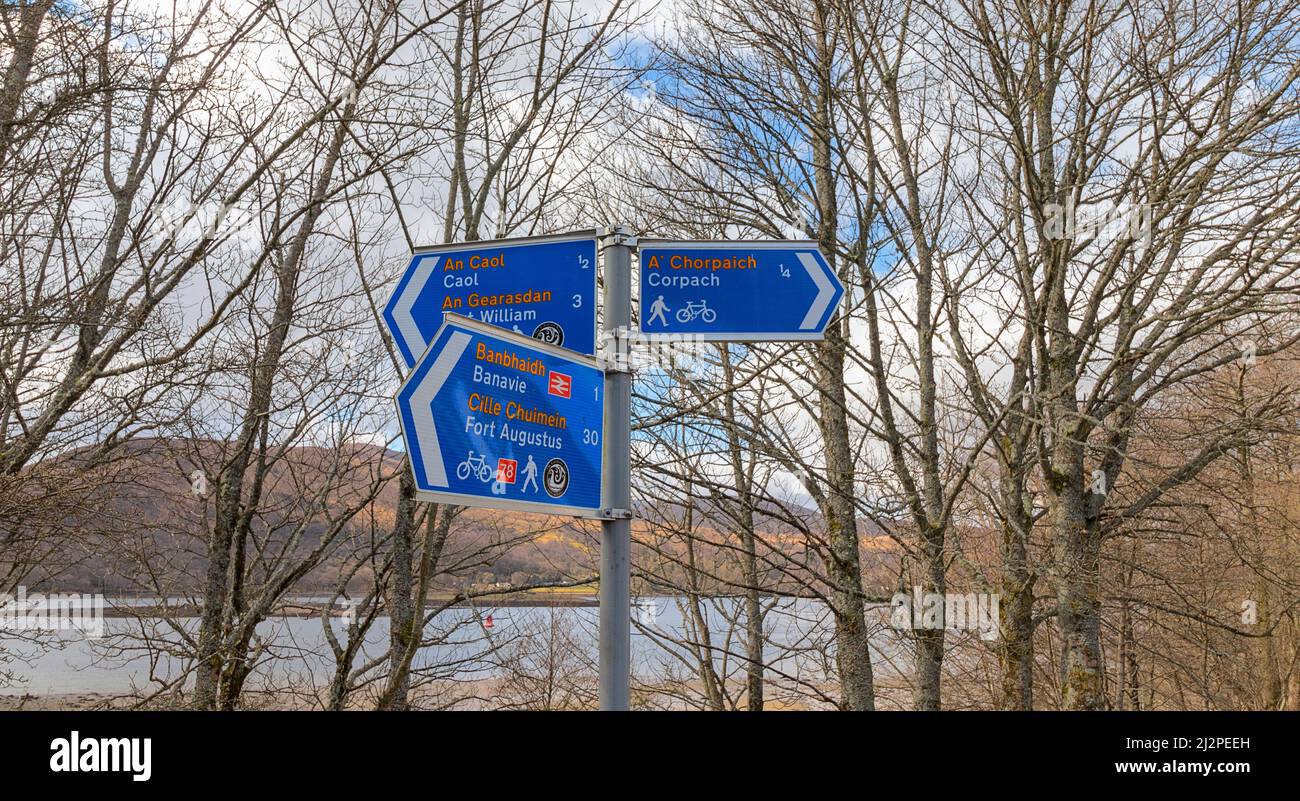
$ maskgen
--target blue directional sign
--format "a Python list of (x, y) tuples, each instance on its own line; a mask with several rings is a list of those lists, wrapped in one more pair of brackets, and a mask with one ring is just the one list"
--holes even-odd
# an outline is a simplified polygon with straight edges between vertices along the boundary
[(687, 335), (708, 340), (739, 341), (820, 339), (845, 290), (814, 242), (783, 241), (669, 241), (640, 240), (640, 331), (650, 338)]
[(443, 313), (455, 313), (588, 355), (595, 355), (596, 293), (596, 243), (594, 230), (554, 236), (506, 239), (422, 248), (415, 252), (384, 311), (384, 318), (408, 367), (412, 367), (442, 323)]
[(600, 518), (602, 497), (603, 373), (593, 360), (450, 312), (396, 395), (398, 416), (420, 500)]

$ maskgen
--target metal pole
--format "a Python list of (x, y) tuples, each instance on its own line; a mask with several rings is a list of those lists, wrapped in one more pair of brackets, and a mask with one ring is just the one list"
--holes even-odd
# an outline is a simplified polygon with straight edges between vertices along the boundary
[(604, 505), (610, 518), (602, 522), (601, 555), (599, 590), (599, 709), (605, 711), (627, 711), (630, 707), (631, 604), (630, 591), (631, 505), (630, 456), (631, 378), (627, 349), (627, 335), (631, 320), (631, 250), (636, 241), (625, 226), (612, 228), (606, 239), (604, 253), (603, 339), (606, 349), (603, 464)]

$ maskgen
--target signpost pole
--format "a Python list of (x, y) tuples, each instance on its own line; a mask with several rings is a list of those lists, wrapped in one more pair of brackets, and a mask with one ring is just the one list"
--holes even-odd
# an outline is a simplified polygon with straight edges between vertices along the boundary
[(606, 350), (604, 441), (603, 446), (605, 506), (609, 519), (602, 521), (601, 556), (599, 591), (599, 708), (603, 711), (627, 711), (630, 707), (631, 600), (630, 593), (631, 505), (630, 456), (631, 382), (628, 343), (631, 321), (631, 250), (636, 241), (625, 226), (612, 228), (605, 241), (604, 266), (603, 338)]

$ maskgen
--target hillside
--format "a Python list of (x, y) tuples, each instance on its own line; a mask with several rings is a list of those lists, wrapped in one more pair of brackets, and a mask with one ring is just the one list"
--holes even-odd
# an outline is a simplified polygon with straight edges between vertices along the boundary
[[(174, 438), (136, 440), (117, 449), (110, 463), (77, 468), (94, 476), (54, 520), (28, 520), (25, 524), (62, 543), (29, 583), (71, 591), (184, 595), (195, 591), (206, 566), (207, 531), (211, 521), (215, 479), (226, 455), (226, 442)], [(267, 569), (313, 552), (339, 521), (346, 518), (321, 564), (299, 585), (306, 594), (331, 590), (368, 550), (367, 565), (348, 580), (352, 591), (362, 591), (372, 582), (374, 565), (381, 561), (399, 500), (395, 475), (401, 464), (401, 453), (368, 445), (353, 445), (342, 449), (299, 447), (272, 454), (258, 514), (249, 522), (253, 546)], [(447, 590), (471, 585), (558, 582), (593, 575), (598, 558), (599, 527), (592, 521), (480, 509), (462, 509), (454, 523), (433, 588)], [(680, 532), (664, 531), (663, 519), (682, 517), (685, 510), (658, 506), (645, 512), (635, 529), (639, 550), (660, 554), (659, 562), (673, 564), (684, 547)], [(698, 513), (693, 535), (702, 553), (696, 557), (715, 560), (724, 582), (734, 559), (734, 537)], [(758, 524), (765, 546), (801, 562), (805, 536), (775, 519), (759, 517)], [(864, 550), (892, 551), (893, 543), (876, 530), (864, 536)], [(800, 509), (813, 527), (819, 519), (815, 512)], [(671, 582), (671, 572), (657, 577)]]

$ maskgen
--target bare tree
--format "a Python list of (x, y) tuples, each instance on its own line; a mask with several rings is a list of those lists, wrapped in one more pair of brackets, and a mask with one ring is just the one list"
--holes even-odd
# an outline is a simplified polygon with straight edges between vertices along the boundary
[[(1238, 357), (1232, 342), (1294, 299), (1296, 198), (1295, 174), (1296, 69), (1274, 70), (1273, 64), (1293, 62), (1295, 15), (1286, 5), (1262, 1), (1219, 15), (1211, 2), (1196, 7), (1078, 8), (1064, 2), (1028, 9), (964, 3), (953, 17), (952, 39), (965, 75), (979, 75), (979, 93), (959, 93), (979, 110), (971, 116), (971, 140), (988, 148), (987, 174), (1002, 185), (991, 193), (1009, 211), (994, 218), (1003, 253), (1016, 255), (1005, 278), (1015, 285), (1034, 353), (1033, 397), (1041, 422), (1037, 449), (1052, 543), (1050, 578), (1065, 657), (1061, 668), (1066, 706), (1095, 709), (1106, 705), (1101, 640), (1100, 564), (1104, 545), (1119, 527), (1250, 437), (1250, 427), (1229, 425), (1143, 492), (1114, 504), (1137, 420), (1166, 392)], [(1121, 232), (1087, 225), (1085, 209), (1122, 212)], [(1268, 405), (1252, 410), (1251, 418), (1271, 416)], [(1286, 346), (1287, 337), (1264, 350)]]

